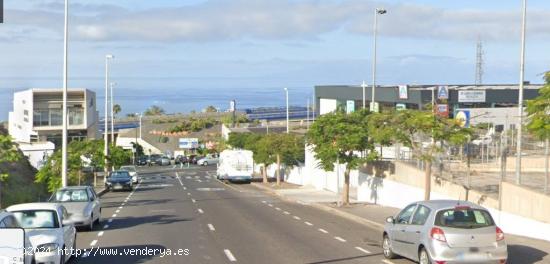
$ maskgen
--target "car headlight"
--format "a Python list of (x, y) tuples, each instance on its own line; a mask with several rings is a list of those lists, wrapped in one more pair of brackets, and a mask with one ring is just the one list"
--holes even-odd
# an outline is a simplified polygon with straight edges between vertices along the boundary
[(56, 243), (46, 243), (48, 244), (43, 244), (38, 246), (37, 248), (37, 252), (49, 252), (56, 251), (58, 248), (58, 244)]

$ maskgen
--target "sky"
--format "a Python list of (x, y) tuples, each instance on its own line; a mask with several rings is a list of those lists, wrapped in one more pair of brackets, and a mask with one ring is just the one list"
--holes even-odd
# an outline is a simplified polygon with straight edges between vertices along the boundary
[[(381, 84), (469, 84), (475, 81), (476, 41), (482, 39), (484, 47), (484, 83), (519, 83), (521, 0), (377, 0), (120, 0), (70, 0), (69, 86), (102, 90), (105, 54), (115, 54), (111, 74), (121, 87), (138, 91), (156, 89), (220, 89), (247, 88), (251, 91), (276, 87), (286, 87), (312, 90), (314, 85), (371, 83), (373, 51), (373, 16), (375, 8), (386, 8), (388, 13), (379, 17), (377, 82)], [(63, 0), (5, 0), (5, 21), (0, 26), (0, 96), (6, 96), (2, 92), (34, 87), (60, 87), (62, 83), (63, 31)], [(526, 62), (526, 80), (541, 84), (541, 74), (550, 68), (550, 53), (547, 48), (550, 38), (550, 7), (549, 0), (529, 0), (528, 12)]]

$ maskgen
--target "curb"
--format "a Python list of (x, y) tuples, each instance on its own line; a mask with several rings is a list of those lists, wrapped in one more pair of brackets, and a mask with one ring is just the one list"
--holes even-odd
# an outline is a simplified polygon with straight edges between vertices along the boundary
[(305, 203), (299, 200), (291, 199), (274, 191), (274, 190), (261, 184), (253, 183), (254, 186), (265, 191), (269, 193), (277, 196), (281, 198), (286, 201), (293, 202), (308, 206), (314, 207), (314, 208), (328, 212), (355, 222), (369, 227), (379, 231), (383, 231), (384, 225), (374, 221), (349, 213), (339, 210), (329, 206), (317, 203)]

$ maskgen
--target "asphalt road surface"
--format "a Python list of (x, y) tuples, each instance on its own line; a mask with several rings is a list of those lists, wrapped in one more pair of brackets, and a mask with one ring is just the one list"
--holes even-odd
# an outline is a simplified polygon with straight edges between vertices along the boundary
[(215, 179), (215, 167), (206, 168), (193, 167), (182, 169), (152, 167), (141, 169), (142, 182), (131, 192), (109, 192), (102, 197), (102, 218), (100, 226), (96, 226), (93, 232), (78, 232), (77, 247), (86, 251), (72, 261), (79, 263), (267, 263), (384, 263), (388, 264), (413, 263), (407, 259), (385, 260), (380, 247), (380, 232), (340, 217), (308, 206), (284, 201), (265, 193), (249, 184), (225, 184)]

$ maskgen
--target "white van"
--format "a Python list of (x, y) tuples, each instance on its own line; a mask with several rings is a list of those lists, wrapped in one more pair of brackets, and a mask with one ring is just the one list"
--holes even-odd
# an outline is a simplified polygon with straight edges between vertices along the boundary
[(252, 181), (253, 167), (254, 163), (253, 158), (253, 152), (246, 150), (225, 150), (220, 153), (218, 166), (217, 171), (217, 178), (221, 180), (225, 180), (233, 182), (246, 182), (250, 183)]

